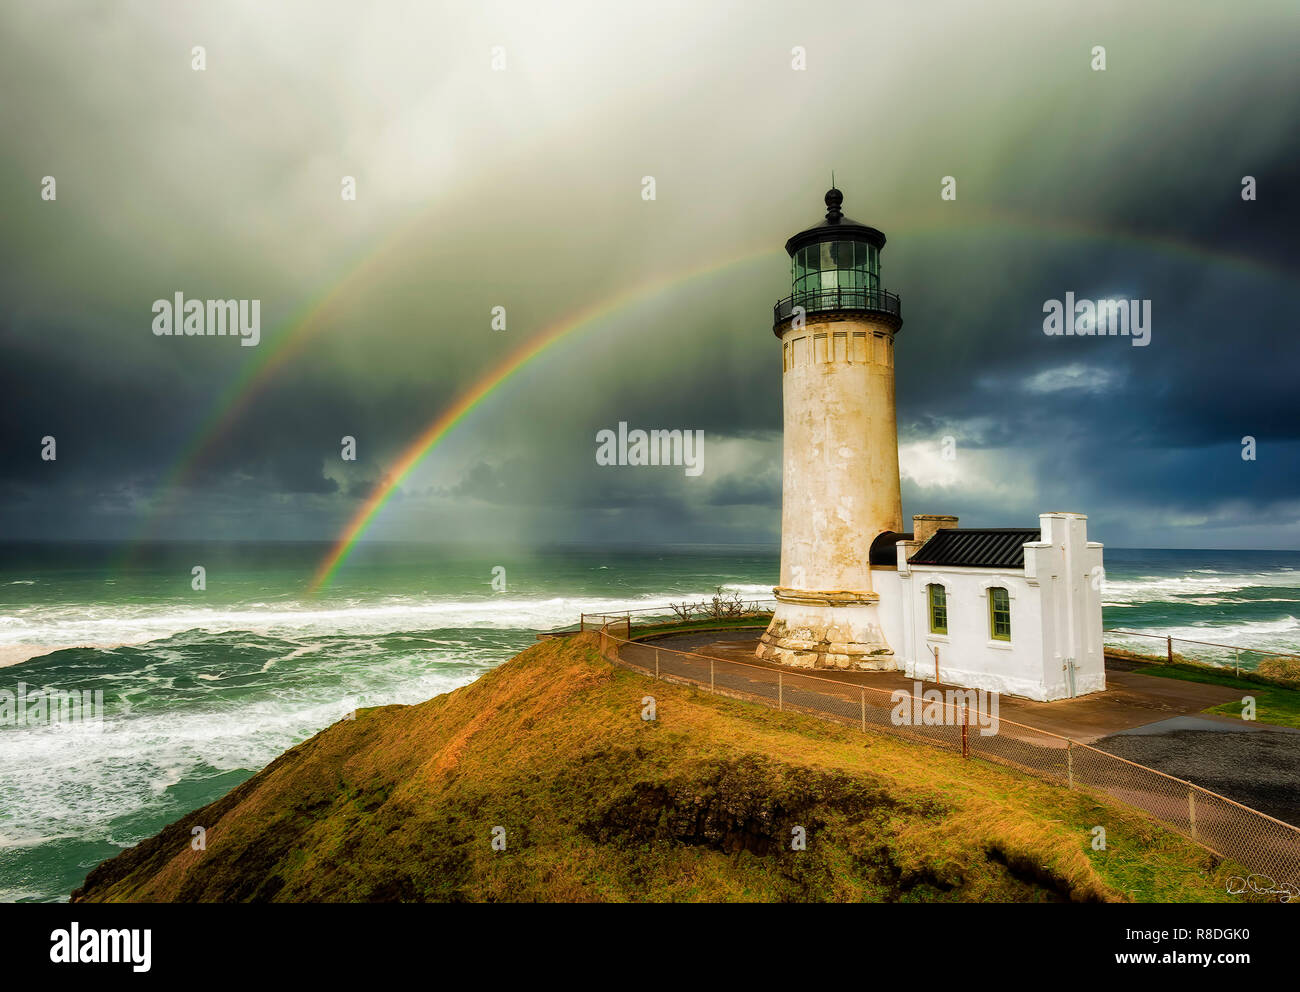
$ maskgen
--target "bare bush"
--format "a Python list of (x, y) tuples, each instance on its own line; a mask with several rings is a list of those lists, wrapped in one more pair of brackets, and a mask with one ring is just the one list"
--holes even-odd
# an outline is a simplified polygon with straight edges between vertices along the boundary
[(671, 603), (670, 608), (681, 623), (697, 619), (737, 619), (759, 614), (764, 612), (758, 602), (745, 602), (738, 592), (727, 593), (719, 586), (710, 600), (692, 603)]

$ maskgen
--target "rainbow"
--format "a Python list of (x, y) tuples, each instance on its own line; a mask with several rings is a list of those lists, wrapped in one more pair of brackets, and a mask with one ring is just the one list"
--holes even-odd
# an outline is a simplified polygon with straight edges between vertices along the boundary
[(709, 265), (677, 273), (621, 291), (575, 314), (565, 317), (522, 345), (454, 400), (401, 454), (387, 475), (374, 489), (353, 516), (327, 556), (319, 565), (308, 591), (314, 593), (328, 587), (338, 570), (350, 555), (358, 540), (401, 483), (410, 473), (464, 417), (529, 363), (560, 341), (625, 307), (671, 287), (773, 254), (770, 245)]

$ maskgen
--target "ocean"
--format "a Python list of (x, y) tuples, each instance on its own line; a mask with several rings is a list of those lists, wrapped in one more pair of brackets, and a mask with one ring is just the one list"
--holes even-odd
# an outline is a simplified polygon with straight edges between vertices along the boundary
[[(466, 684), (533, 642), (536, 632), (575, 623), (580, 614), (706, 599), (720, 585), (750, 600), (767, 599), (777, 576), (777, 550), (710, 548), (512, 551), (495, 555), (408, 545), (361, 545), (327, 592), (307, 595), (311, 575), (328, 550), (324, 544), (229, 544), (155, 546), (129, 553), (108, 544), (0, 544), (0, 691), (69, 690), (103, 694), (104, 716), (98, 721), (21, 726), (0, 722), (0, 901), (64, 901), (90, 868), (241, 783), (284, 751), (361, 706), (417, 702)], [(1300, 552), (1123, 550), (1106, 548), (1105, 626), (1264, 650), (1300, 651)], [(1162, 651), (1160, 640), (1116, 637), (1107, 640)], [(193, 566), (205, 568), (206, 590), (192, 589)]]

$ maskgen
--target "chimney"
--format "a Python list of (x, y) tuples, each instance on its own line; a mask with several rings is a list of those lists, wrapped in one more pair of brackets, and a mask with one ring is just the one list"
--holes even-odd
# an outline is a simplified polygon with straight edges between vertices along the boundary
[(951, 515), (921, 514), (913, 516), (913, 538), (922, 545), (940, 529), (956, 529), (958, 525), (958, 517)]

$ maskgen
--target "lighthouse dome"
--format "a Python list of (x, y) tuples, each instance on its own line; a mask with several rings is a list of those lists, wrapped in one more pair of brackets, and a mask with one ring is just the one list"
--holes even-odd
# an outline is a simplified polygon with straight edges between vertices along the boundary
[(878, 251), (884, 247), (886, 240), (885, 235), (877, 229), (846, 217), (841, 210), (844, 197), (839, 189), (833, 187), (825, 193), (826, 215), (821, 222), (792, 236), (785, 245), (787, 253), (793, 257), (799, 249), (818, 243), (840, 241), (860, 241), (871, 245)]

